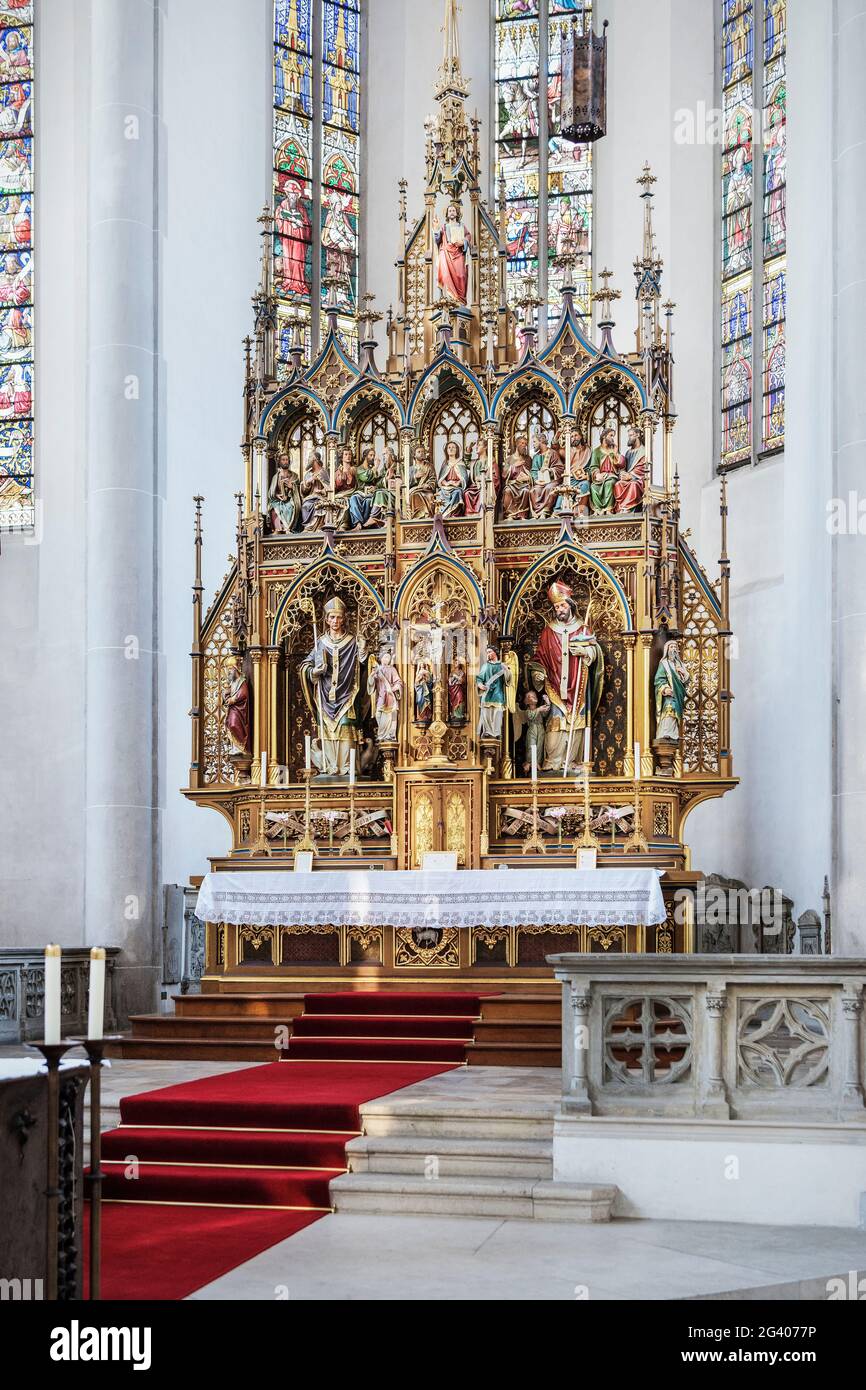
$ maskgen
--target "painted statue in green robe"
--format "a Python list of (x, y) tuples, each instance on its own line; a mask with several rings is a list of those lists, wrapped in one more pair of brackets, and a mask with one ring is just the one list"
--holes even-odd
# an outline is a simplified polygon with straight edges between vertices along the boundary
[(654, 679), (656, 714), (656, 739), (660, 741), (679, 742), (684, 708), (689, 682), (689, 673), (679, 655), (678, 643), (673, 640), (666, 642)]

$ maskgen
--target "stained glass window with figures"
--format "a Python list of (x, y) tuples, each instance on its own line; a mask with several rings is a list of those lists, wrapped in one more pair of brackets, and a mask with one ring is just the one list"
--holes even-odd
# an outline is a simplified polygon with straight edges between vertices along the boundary
[(721, 424), (720, 465), (726, 469), (753, 462), (784, 447), (785, 431), (786, 217), (786, 54), (787, 0), (722, 0), (719, 56), (722, 97), (721, 360)]
[(339, 308), (338, 328), (350, 349), (356, 348), (357, 334), (360, 199), (362, 10), (359, 0), (274, 0), (274, 273), (278, 312), (277, 335), (278, 373), (285, 377), (294, 332), (300, 328), (307, 356), (318, 346), (325, 303), (335, 302)]
[(35, 526), (35, 502), (33, 480), (33, 200), (33, 99), (34, 91), (33, 6), (25, 0), (0, 0), (0, 530), (28, 530)]
[(540, 327), (542, 341), (556, 324), (561, 310), (561, 293), (568, 256), (578, 254), (576, 307), (587, 320), (590, 313), (593, 204), (592, 146), (571, 144), (557, 135), (561, 110), (561, 46), (563, 34), (572, 26), (585, 33), (591, 26), (592, 6), (588, 0), (495, 0), (495, 127), (497, 180), (504, 180), (507, 226), (509, 299), (516, 304), (528, 275), (534, 279), (541, 300)]

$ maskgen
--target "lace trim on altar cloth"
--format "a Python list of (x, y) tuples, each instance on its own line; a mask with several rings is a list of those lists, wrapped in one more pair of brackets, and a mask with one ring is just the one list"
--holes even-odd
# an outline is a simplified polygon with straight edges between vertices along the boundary
[(269, 893), (241, 890), (210, 890), (199, 899), (198, 916), (215, 924), (278, 926), (376, 926), (409, 927), (428, 926), (465, 928), (495, 926), (570, 926), (648, 926), (666, 920), (660, 889), (642, 888), (612, 890), (588, 888), (573, 892), (517, 892), (509, 886), (507, 897), (497, 898), (470, 893), (360, 892), (355, 901), (343, 893), (331, 895), (310, 891)]

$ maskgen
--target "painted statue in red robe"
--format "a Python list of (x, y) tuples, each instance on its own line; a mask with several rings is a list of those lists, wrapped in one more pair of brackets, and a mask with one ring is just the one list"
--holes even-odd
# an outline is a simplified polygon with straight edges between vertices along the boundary
[(561, 771), (582, 761), (584, 729), (590, 726), (601, 696), (604, 667), (604, 654), (586, 620), (580, 620), (570, 586), (557, 580), (548, 590), (548, 597), (554, 609), (554, 619), (548, 620), (539, 638), (529, 669), (529, 687), (534, 688), (533, 671), (544, 672), (544, 691), (551, 708), (545, 727), (544, 770)]
[(459, 304), (466, 304), (468, 292), (468, 263), (471, 240), (470, 232), (462, 223), (460, 206), (455, 201), (448, 205), (444, 221), (434, 236), (438, 250), (437, 280), (444, 298)]

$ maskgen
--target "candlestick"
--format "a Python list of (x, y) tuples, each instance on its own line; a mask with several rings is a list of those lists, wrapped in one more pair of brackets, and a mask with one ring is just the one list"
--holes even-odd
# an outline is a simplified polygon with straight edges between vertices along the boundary
[(633, 816), (634, 820), (633, 831), (624, 844), (624, 850), (627, 854), (633, 850), (639, 852), (649, 852), (649, 845), (642, 831), (639, 772), (637, 773), (634, 780)]
[[(60, 1098), (59, 1071), (61, 1059), (73, 1044), (46, 1041), (24, 1044), (41, 1053), (45, 1061), (47, 1069), (46, 1118), (46, 1152), (47, 1166), (45, 1196), (46, 1230), (45, 1297), (47, 1301), (56, 1301), (58, 1296), (58, 1253), (60, 1188), (59, 1183), (59, 1110)], [(60, 946), (49, 946), (46, 951), (57, 952), (58, 969)]]
[(106, 953), (104, 948), (93, 948), (90, 953), (89, 987), (88, 998), (88, 1023), (87, 1032), (88, 1038), (96, 1041), (102, 1039), (104, 1028), (104, 1005)]
[(532, 826), (522, 849), (522, 853), (526, 854), (532, 849), (543, 855), (546, 854), (546, 847), (539, 831), (538, 796), (538, 788), (537, 779), (532, 780)]
[(44, 1042), (50, 1046), (59, 1044), (61, 1039), (61, 946), (53, 944), (45, 946), (44, 962)]
[(342, 842), (339, 852), (339, 857), (353, 853), (359, 855), (363, 854), (363, 847), (356, 833), (355, 818), (355, 796), (354, 769), (352, 765), (349, 787), (350, 805), (350, 816), (349, 836)]
[(582, 783), (583, 799), (584, 827), (582, 836), (575, 844), (576, 857), (579, 861), (580, 849), (594, 849), (599, 850), (601, 847), (599, 839), (594, 835), (591, 829), (591, 813), (589, 767), (586, 763), (582, 776), (576, 778), (576, 785), (579, 789)]

